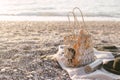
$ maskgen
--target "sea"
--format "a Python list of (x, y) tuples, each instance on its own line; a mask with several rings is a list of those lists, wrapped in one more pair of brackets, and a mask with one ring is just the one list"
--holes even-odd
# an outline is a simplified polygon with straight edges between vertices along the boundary
[[(24, 20), (47, 21), (45, 20), (52, 21), (61, 21), (65, 20), (65, 22), (68, 18), (67, 19), (68, 12), (73, 11), (71, 10), (75, 7), (79, 7), (81, 10), (84, 16), (85, 20), (115, 20), (120, 21), (120, 0), (0, 0), (0, 20)], [(79, 18), (81, 18), (78, 11), (76, 11), (76, 16), (77, 14)]]

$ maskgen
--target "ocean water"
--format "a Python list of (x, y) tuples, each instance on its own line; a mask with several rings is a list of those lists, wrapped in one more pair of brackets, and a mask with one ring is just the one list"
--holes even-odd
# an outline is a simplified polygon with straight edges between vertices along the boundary
[(118, 18), (116, 19), (120, 18), (120, 0), (0, 0), (0, 18), (7, 18), (12, 16), (15, 17), (23, 17), (23, 16), (27, 18), (28, 16), (29, 18), (34, 16), (34, 18), (37, 17), (42, 17), (47, 16), (52, 17), (50, 16), (55, 17), (66, 17), (66, 16), (70, 10), (71, 11), (74, 7), (79, 7), (82, 11), (85, 17), (105, 17), (113, 19), (111, 18)]

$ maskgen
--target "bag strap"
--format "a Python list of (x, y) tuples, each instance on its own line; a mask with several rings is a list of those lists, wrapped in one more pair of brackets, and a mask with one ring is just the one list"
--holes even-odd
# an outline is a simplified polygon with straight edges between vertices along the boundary
[(75, 10), (78, 10), (80, 13), (82, 17), (82, 21), (84, 26), (81, 27), (83, 29), (89, 33), (87, 34), (90, 34), (88, 30), (86, 28), (85, 30), (86, 24), (85, 23), (83, 14), (81, 10), (77, 7), (73, 8), (73, 11), (68, 13), (69, 26), (70, 28), (71, 26), (70, 25), (71, 21), (70, 23), (71, 19), (70, 21), (70, 15), (71, 13), (74, 18), (74, 21), (72, 22), (74, 22), (72, 26), (73, 26), (73, 32), (75, 36), (76, 34), (75, 30), (76, 26), (79, 26), (80, 27), (80, 23), (77, 18), (77, 15), (75, 14)]
[(71, 27), (71, 23), (70, 25), (71, 21), (70, 18), (70, 14), (72, 14), (74, 20), (73, 21), (73, 26), (72, 24), (73, 30), (74, 35), (75, 34), (75, 30), (73, 29), (75, 29), (76, 21), (76, 14), (75, 16), (74, 12), (69, 12), (68, 15), (69, 27)]
[[(74, 8), (73, 9), (73, 13), (75, 14), (75, 10), (78, 10), (80, 12), (82, 19), (84, 25), (85, 26), (81, 28), (87, 27), (86, 26), (85, 21), (84, 22), (84, 17), (82, 11), (81, 12), (80, 8), (76, 7)], [(76, 22), (80, 27), (80, 24), (76, 16), (75, 15), (76, 20)]]

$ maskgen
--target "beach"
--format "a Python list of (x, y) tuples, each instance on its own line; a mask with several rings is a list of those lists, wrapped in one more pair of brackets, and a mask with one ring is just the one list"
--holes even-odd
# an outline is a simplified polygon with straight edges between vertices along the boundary
[[(80, 22), (81, 26), (75, 28), (71, 25), (70, 27), (68, 23), (69, 22), (63, 21), (56, 21), (58, 22), (52, 21), (48, 21), (50, 22), (44, 21), (0, 21), (0, 80), (4, 80), (2, 79), (9, 80), (56, 80), (70, 80), (69, 76), (66, 71), (63, 70), (59, 65), (56, 60), (51, 57), (52, 55), (56, 54), (58, 50), (58, 46), (64, 44), (64, 37), (72, 33), (73, 29), (73, 28), (79, 31), (81, 28), (82, 25), (83, 27), (83, 28), (88, 30), (92, 36), (94, 47), (98, 49), (99, 50), (105, 50), (101, 47), (110, 45), (113, 46), (119, 46), (120, 44), (120, 22), (118, 21), (88, 21), (86, 22), (86, 26), (84, 27), (82, 22)], [(114, 52), (116, 53), (120, 53), (119, 50), (118, 52)]]

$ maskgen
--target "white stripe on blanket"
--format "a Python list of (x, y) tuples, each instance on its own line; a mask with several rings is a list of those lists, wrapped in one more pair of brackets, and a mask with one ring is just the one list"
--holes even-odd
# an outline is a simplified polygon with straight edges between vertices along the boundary
[[(106, 71), (102, 68), (102, 69), (94, 71), (94, 72), (87, 74), (86, 72), (85, 74), (84, 67), (74, 68), (66, 67), (63, 63), (64, 60), (62, 52), (63, 54), (64, 50), (64, 49), (60, 47), (65, 45), (61, 45), (60, 44), (59, 49), (56, 55), (55, 56), (58, 62), (63, 69), (67, 71), (69, 75), (72, 80), (120, 80), (120, 76), (118, 75), (113, 74)], [(102, 59), (104, 63), (105, 62), (111, 60), (115, 59), (114, 58), (114, 57), (111, 52), (97, 51), (95, 48), (94, 51), (95, 55), (98, 59)]]

